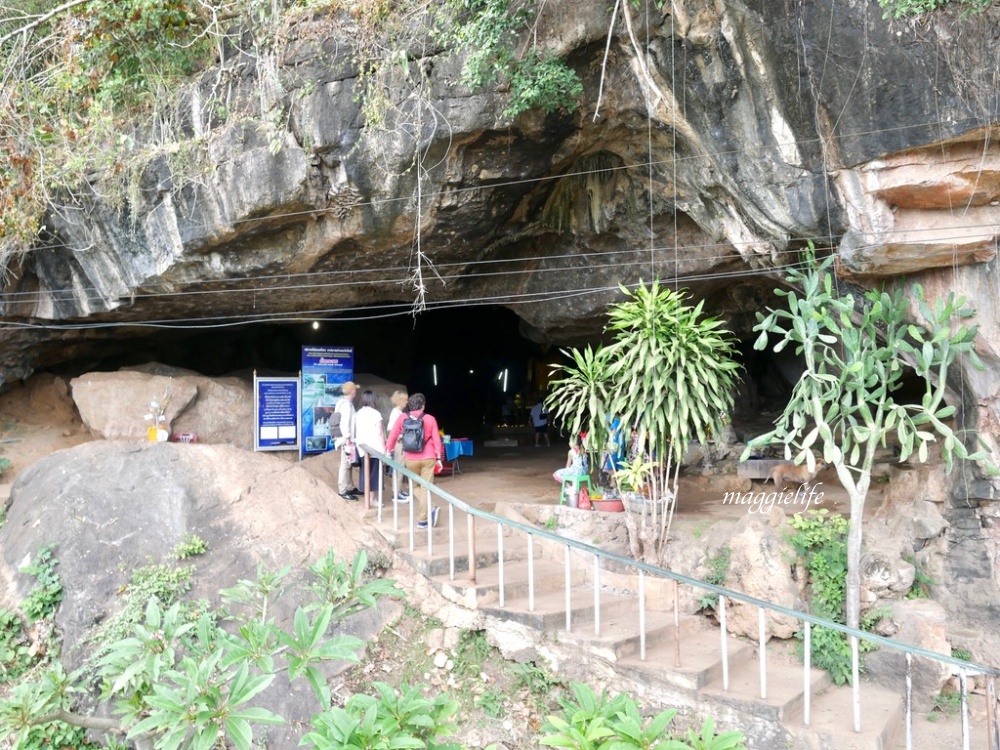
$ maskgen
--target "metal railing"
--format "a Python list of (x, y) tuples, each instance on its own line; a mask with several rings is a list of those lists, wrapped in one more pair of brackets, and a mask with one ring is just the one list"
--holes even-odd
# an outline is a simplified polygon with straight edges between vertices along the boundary
[[(678, 588), (682, 584), (717, 596), (723, 691), (729, 690), (727, 599), (758, 608), (759, 698), (767, 700), (766, 611), (803, 623), (803, 724), (810, 727), (811, 695), (812, 627), (817, 626), (845, 634), (850, 639), (852, 668), (853, 731), (861, 733), (860, 640), (905, 654), (904, 710), (905, 710), (906, 750), (913, 750), (913, 656), (929, 659), (948, 666), (958, 673), (961, 701), (962, 750), (971, 750), (968, 681), (971, 676), (984, 676), (986, 679), (988, 750), (1000, 750), (1000, 711), (997, 710), (996, 678), (1000, 677), (1000, 668), (968, 662), (916, 646), (899, 642), (664, 569), (652, 564), (606, 551), (573, 539), (563, 537), (548, 530), (510, 519), (471, 506), (436, 485), (428, 482), (389, 457), (362, 445), (366, 458), (363, 470), (368, 471), (369, 456), (392, 468), (393, 491), (389, 500), (393, 506), (393, 531), (399, 531), (399, 505), (393, 502), (400, 488), (399, 476), (405, 477), (409, 484), (409, 552), (416, 551), (414, 484), (428, 491), (428, 518), (430, 519), (436, 497), (448, 506), (449, 580), (455, 580), (454, 512), (456, 508), (468, 515), (468, 574), (470, 583), (476, 583), (475, 518), (497, 525), (498, 607), (505, 607), (504, 530), (527, 534), (528, 610), (535, 611), (534, 542), (536, 537), (565, 548), (565, 631), (571, 632), (571, 549), (593, 557), (594, 636), (600, 636), (600, 583), (601, 561), (606, 560), (638, 573), (640, 660), (646, 661), (646, 621), (645, 575), (673, 581), (674, 650), (675, 666), (681, 666)], [(377, 521), (383, 523), (385, 470), (379, 470)], [(426, 529), (426, 555), (433, 556), (433, 526), (428, 522)]]

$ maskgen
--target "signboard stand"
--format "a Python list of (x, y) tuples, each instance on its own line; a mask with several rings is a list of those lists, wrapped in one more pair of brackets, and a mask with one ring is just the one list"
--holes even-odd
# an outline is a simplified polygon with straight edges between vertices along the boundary
[(302, 442), (299, 455), (318, 454), (334, 449), (334, 440), (330, 438), (330, 424), (335, 417), (335, 406), (342, 394), (342, 387), (344, 383), (353, 379), (354, 348), (349, 347), (302, 346), (302, 390), (300, 411), (302, 430)]
[(300, 379), (296, 377), (268, 377), (258, 378), (255, 370), (254, 375), (254, 451), (265, 451), (301, 450), (300, 397)]

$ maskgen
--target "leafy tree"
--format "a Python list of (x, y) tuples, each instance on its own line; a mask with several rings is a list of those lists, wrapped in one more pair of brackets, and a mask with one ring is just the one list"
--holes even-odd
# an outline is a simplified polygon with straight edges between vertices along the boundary
[[(705, 445), (712, 435), (719, 435), (732, 404), (735, 378), (740, 365), (734, 360), (735, 341), (719, 319), (703, 315), (703, 302), (693, 306), (685, 303), (686, 293), (661, 287), (656, 280), (648, 287), (642, 283), (634, 292), (621, 287), (626, 299), (610, 306), (607, 330), (615, 332), (613, 343), (595, 350), (567, 351), (574, 363), (555, 368), (564, 376), (553, 381), (548, 401), (550, 411), (575, 431), (584, 425), (589, 429), (588, 444), (592, 451), (600, 451), (607, 439), (611, 418), (619, 418), (623, 430), (635, 429), (639, 454), (655, 458), (651, 475), (654, 497), (672, 496), (671, 512), (676, 501), (680, 463), (693, 439)], [(652, 502), (631, 535), (634, 555), (657, 562), (668, 537), (670, 514)], [(667, 491), (672, 480), (672, 495)]]
[[(74, 204), (93, 185), (110, 206), (122, 209), (136, 193), (143, 169), (155, 155), (164, 155), (179, 183), (194, 177), (193, 143), (235, 116), (255, 118), (271, 132), (272, 148), (279, 148), (287, 121), (286, 105), (273, 93), (296, 87), (296, 80), (283, 77), (278, 61), (282, 46), (298, 37), (289, 29), (305, 16), (334, 18), (336, 10), (346, 10), (359, 29), (350, 56), (359, 63), (365, 110), (381, 134), (394, 122), (398, 137), (421, 144), (427, 136), (409, 114), (416, 108), (432, 121), (436, 115), (421, 67), (409, 65), (409, 51), (427, 42), (428, 29), (437, 29), (442, 46), (468, 54), (462, 83), (476, 88), (509, 83), (508, 118), (532, 108), (574, 110), (583, 87), (574, 71), (533, 42), (518, 44), (538, 12), (533, 0), (449, 0), (443, 3), (339, 2), (325, 0), (83, 0), (49, 3), (38, 0), (9, 0), (0, 6), (0, 127), (0, 177), (0, 274), (45, 234), (43, 218), (53, 205)], [(216, 74), (199, 81), (199, 111), (190, 123), (177, 110), (178, 93), (193, 84), (196, 73), (214, 65)], [(254, 65), (261, 96), (233, 96), (234, 79), (244, 78), (247, 63)], [(397, 88), (400, 78), (414, 89), (404, 104), (389, 99), (386, 91)]]
[[(805, 270), (793, 270), (788, 279), (802, 291), (775, 291), (787, 300), (788, 308), (757, 315), (760, 334), (754, 348), (764, 351), (774, 339), (773, 351), (780, 351), (791, 345), (805, 360), (805, 369), (773, 431), (749, 441), (743, 460), (759, 447), (775, 443), (785, 444), (785, 457), (814, 467), (819, 457), (834, 468), (851, 501), (847, 557), (846, 622), (852, 628), (860, 627), (860, 565), (863, 513), (877, 449), (893, 435), (900, 445), (900, 462), (914, 457), (921, 462), (927, 461), (929, 445), (940, 440), (942, 457), (950, 473), (956, 458), (979, 462), (987, 460), (987, 451), (968, 448), (979, 440), (971, 433), (958, 434), (947, 422), (957, 410), (945, 402), (948, 370), (961, 354), (972, 367), (982, 368), (973, 346), (978, 327), (960, 323), (975, 313), (953, 294), (930, 304), (917, 284), (912, 291), (922, 325), (908, 324), (908, 303), (902, 294), (873, 290), (860, 297), (840, 293), (831, 271), (832, 257), (819, 264), (810, 250)], [(926, 386), (920, 404), (897, 403), (894, 396), (909, 365)]]
[[(154, 597), (149, 600), (144, 617), (126, 637), (116, 637), (97, 648), (95, 657), (78, 671), (67, 675), (58, 661), (38, 673), (34, 679), (21, 681), (0, 704), (0, 734), (10, 736), (14, 750), (33, 749), (38, 728), (62, 725), (123, 733), (137, 744), (159, 750), (208, 750), (221, 744), (247, 750), (253, 745), (254, 726), (285, 723), (285, 719), (254, 702), (281, 671), (292, 681), (304, 678), (313, 689), (320, 717), (330, 708), (331, 694), (320, 665), (330, 661), (355, 661), (364, 643), (351, 635), (328, 636), (331, 624), (375, 604), (380, 597), (401, 595), (391, 580), (363, 580), (367, 556), (362, 549), (349, 567), (336, 561), (332, 552), (311, 567), (313, 602), (296, 609), (291, 630), (282, 629), (268, 613), (273, 602), (290, 588), (285, 581), (288, 568), (276, 573), (260, 570), (256, 581), (245, 581), (223, 593), (232, 604), (247, 607), (248, 618), (228, 621), (218, 613), (177, 603), (165, 609)], [(95, 679), (101, 688), (101, 700), (112, 704), (113, 719), (92, 715), (78, 709), (89, 682)], [(454, 710), (448, 700), (433, 704), (435, 721), (426, 720), (420, 729), (428, 736), (435, 731), (451, 731), (447, 720)]]

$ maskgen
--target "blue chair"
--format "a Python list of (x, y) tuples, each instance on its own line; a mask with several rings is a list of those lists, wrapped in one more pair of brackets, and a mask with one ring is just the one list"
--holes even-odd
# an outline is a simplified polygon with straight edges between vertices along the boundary
[(561, 483), (560, 504), (565, 504), (567, 495), (566, 491), (568, 486), (572, 486), (572, 491), (574, 496), (578, 495), (581, 486), (585, 484), (590, 495), (592, 488), (589, 475), (583, 474), (564, 478)]

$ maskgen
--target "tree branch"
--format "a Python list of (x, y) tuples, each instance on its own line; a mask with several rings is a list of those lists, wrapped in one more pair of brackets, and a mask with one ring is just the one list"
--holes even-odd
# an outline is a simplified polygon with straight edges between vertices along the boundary
[(53, 17), (62, 13), (76, 6), (85, 4), (90, 2), (90, 0), (68, 0), (70, 1), (40, 16), (33, 21), (11, 32), (0, 38), (0, 47), (12, 38), (20, 34), (28, 32), (49, 20)]
[(118, 732), (124, 734), (124, 730), (118, 720), (92, 716), (85, 716), (60, 709), (50, 713), (30, 720), (30, 725), (39, 725), (55, 721), (59, 721), (74, 726), (90, 729)]

